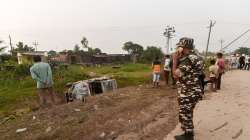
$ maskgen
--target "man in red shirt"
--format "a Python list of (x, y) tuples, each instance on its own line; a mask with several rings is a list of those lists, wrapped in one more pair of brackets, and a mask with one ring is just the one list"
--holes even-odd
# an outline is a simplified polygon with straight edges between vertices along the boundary
[(220, 90), (221, 88), (221, 80), (223, 73), (224, 75), (225, 69), (225, 62), (223, 56), (223, 54), (221, 53), (217, 53), (217, 64), (219, 68), (218, 72), (219, 74), (217, 82), (217, 90)]

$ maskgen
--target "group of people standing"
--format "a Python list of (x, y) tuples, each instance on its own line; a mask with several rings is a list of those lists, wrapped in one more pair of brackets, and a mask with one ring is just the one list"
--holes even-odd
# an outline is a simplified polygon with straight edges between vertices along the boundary
[[(162, 71), (161, 72), (162, 63), (159, 57), (156, 57), (152, 64), (153, 74), (153, 87), (158, 87), (160, 83), (160, 79)], [(166, 84), (167, 85), (169, 85), (169, 78), (171, 75), (172, 79), (173, 85), (175, 85), (174, 79), (171, 70), (172, 72), (172, 64), (173, 60), (172, 62), (170, 55), (166, 54), (168, 55), (165, 55), (164, 65), (163, 67), (164, 73), (163, 73)]]
[(211, 85), (212, 89), (212, 91), (216, 92), (216, 90), (220, 90), (221, 88), (221, 82), (222, 76), (225, 72), (225, 62), (223, 56), (223, 54), (221, 53), (217, 53), (217, 57), (216, 59), (212, 59), (210, 60), (209, 75)]
[(230, 59), (230, 65), (231, 69), (237, 69), (246, 70), (250, 70), (250, 56), (243, 54), (233, 54)]
[[(194, 39), (185, 37), (180, 39), (176, 46), (176, 52), (171, 55), (165, 55), (164, 74), (167, 86), (169, 83), (169, 77), (172, 77), (173, 84), (176, 84), (178, 89), (179, 116), (179, 122), (181, 123), (181, 127), (184, 133), (181, 135), (174, 136), (176, 140), (194, 140), (193, 111), (197, 103), (201, 100), (204, 93), (205, 77), (204, 65), (204, 61), (202, 57), (197, 54), (194, 50)], [(225, 68), (225, 64), (222, 53), (217, 53), (217, 59), (210, 60), (211, 65), (209, 68), (209, 78), (208, 82), (212, 83), (214, 89), (220, 89), (221, 82), (221, 78)], [(161, 71), (161, 62), (158, 57), (153, 62), (152, 66), (153, 72), (153, 87), (159, 86)]]

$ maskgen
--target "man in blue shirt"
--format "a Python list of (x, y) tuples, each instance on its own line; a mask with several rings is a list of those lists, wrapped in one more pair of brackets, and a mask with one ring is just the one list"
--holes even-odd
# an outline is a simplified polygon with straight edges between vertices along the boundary
[(39, 56), (35, 56), (34, 59), (35, 64), (30, 68), (31, 75), (33, 79), (37, 82), (37, 90), (39, 97), (40, 101), (40, 105), (43, 107), (45, 107), (49, 99), (49, 97), (53, 105), (55, 103), (55, 99), (53, 90), (52, 86), (53, 87), (52, 73), (50, 65), (47, 63), (41, 62), (41, 57)]

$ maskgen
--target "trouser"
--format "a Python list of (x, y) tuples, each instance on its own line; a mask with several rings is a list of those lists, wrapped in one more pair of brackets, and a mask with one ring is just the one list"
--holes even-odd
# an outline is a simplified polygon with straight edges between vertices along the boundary
[(171, 73), (172, 85), (175, 86), (176, 85), (176, 81), (173, 74), (173, 71), (170, 71)]
[(167, 86), (169, 82), (167, 81), (169, 81), (169, 77), (170, 71), (164, 70), (164, 76), (166, 84)]
[(48, 88), (43, 88), (37, 89), (37, 90), (39, 97), (40, 102), (40, 106), (43, 107), (47, 106), (49, 103), (48, 101), (50, 100), (50, 101), (53, 105), (55, 102), (55, 97), (54, 92), (52, 87)]
[(204, 78), (205, 80), (205, 74), (201, 74), (199, 77), (200, 85), (201, 85), (202, 93), (204, 94), (205, 83)]
[(210, 77), (211, 85), (212, 90), (215, 91), (216, 91), (217, 87), (217, 78), (215, 77)]
[(160, 73), (153, 73), (153, 82), (159, 83), (160, 81)]
[(193, 120), (193, 112), (196, 105), (200, 99), (201, 97), (201, 90), (199, 86), (195, 87), (188, 87), (187, 85), (183, 84), (179, 84), (179, 81), (178, 83), (178, 90), (179, 98), (178, 96), (179, 110), (179, 122), (181, 123), (181, 127), (184, 132), (193, 132), (194, 127)]
[(221, 88), (221, 83), (222, 73), (220, 73), (217, 80), (217, 89), (220, 90)]
[(244, 68), (245, 64), (244, 62), (241, 62), (239, 68), (242, 69)]
[(249, 70), (250, 68), (249, 69), (250, 63), (246, 63), (244, 67), (245, 70)]
[(237, 69), (237, 63), (231, 63), (231, 69)]
[(191, 97), (181, 97), (178, 99), (179, 105), (179, 122), (181, 123), (181, 127), (184, 132), (193, 132), (194, 127), (193, 122), (193, 111), (197, 102), (192, 100), (194, 99)]

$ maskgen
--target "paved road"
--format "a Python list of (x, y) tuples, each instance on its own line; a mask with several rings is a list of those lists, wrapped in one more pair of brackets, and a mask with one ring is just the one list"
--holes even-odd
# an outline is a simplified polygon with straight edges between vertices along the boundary
[[(223, 83), (222, 90), (216, 93), (207, 93), (205, 100), (201, 101), (197, 106), (195, 113), (194, 123), (195, 125), (195, 133), (196, 137), (195, 140), (250, 140), (250, 71), (240, 71), (232, 71), (227, 73), (223, 78)], [(167, 136), (166, 136), (164, 140), (173, 140), (173, 136), (181, 132), (178, 125), (175, 130), (174, 130)]]

